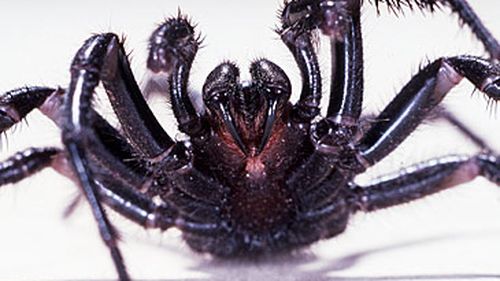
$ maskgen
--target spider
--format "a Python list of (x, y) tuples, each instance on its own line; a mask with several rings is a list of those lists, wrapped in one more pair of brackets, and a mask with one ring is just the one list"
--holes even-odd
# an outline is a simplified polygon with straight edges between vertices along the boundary
[[(71, 67), (72, 78), (68, 89), (31, 87), (14, 90), (2, 95), (2, 130), (6, 130), (36, 107), (55, 121), (62, 129), (64, 148), (35, 148), (24, 151), (3, 162), (0, 178), (4, 184), (15, 182), (46, 167), (52, 167), (78, 182), (92, 208), (104, 241), (111, 251), (120, 279), (129, 279), (116, 242), (116, 234), (106, 217), (101, 204), (106, 204), (129, 219), (143, 226), (164, 229), (175, 227), (182, 230), (186, 241), (194, 250), (219, 256), (262, 255), (299, 248), (343, 232), (350, 215), (359, 211), (371, 211), (410, 201), (472, 179), (479, 174), (499, 185), (499, 160), (493, 153), (485, 152), (472, 157), (447, 157), (416, 166), (393, 178), (385, 178), (368, 186), (358, 186), (352, 180), (395, 149), (432, 110), (461, 78), (466, 78), (493, 100), (499, 99), (499, 66), (478, 57), (461, 56), (438, 59), (420, 70), (368, 128), (361, 128), (362, 80), (362, 48), (358, 1), (294, 1), (287, 4), (281, 13), (282, 26), (278, 31), (300, 68), (303, 86), (298, 103), (292, 104), (288, 102), (291, 92), (290, 81), (280, 67), (265, 59), (256, 60), (250, 67), (251, 81), (239, 82), (239, 69), (231, 62), (224, 62), (212, 71), (203, 87), (204, 110), (196, 109), (189, 96), (187, 85), (190, 67), (200, 43), (190, 22), (182, 15), (168, 20), (152, 34), (148, 68), (155, 72), (168, 72), (171, 103), (181, 131), (189, 136), (189, 141), (174, 142), (151, 113), (136, 84), (119, 39), (115, 34), (99, 34), (88, 39), (77, 53)], [(320, 118), (321, 77), (311, 34), (318, 29), (332, 38), (334, 75), (326, 118)], [(498, 59), (498, 45), (463, 1), (448, 1), (484, 43), (493, 59)], [(103, 84), (120, 123), (120, 129), (114, 128), (91, 107), (93, 91), (99, 82)], [(423, 8), (432, 8), (435, 1), (415, 2)], [(398, 2), (390, 2), (397, 9)]]

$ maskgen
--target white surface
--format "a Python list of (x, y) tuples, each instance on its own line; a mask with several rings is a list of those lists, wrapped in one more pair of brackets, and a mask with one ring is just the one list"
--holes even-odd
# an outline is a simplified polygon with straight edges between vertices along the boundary
[[(355, 217), (346, 233), (337, 238), (315, 244), (305, 253), (294, 258), (279, 258), (254, 264), (212, 261), (210, 257), (193, 254), (174, 230), (161, 234), (154, 231), (147, 232), (132, 224), (122, 221), (116, 214), (112, 216), (123, 236), (122, 250), (131, 275), (138, 279), (169, 279), (182, 278), (244, 280), (362, 280), (374, 278), (395, 280), (460, 279), (500, 278), (500, 194), (499, 189), (481, 178), (473, 182), (416, 203)], [(294, 90), (300, 89), (298, 71), (286, 49), (272, 30), (278, 22), (275, 16), (280, 1), (164, 1), (32, 1), (0, 2), (0, 92), (26, 85), (66, 86), (69, 81), (68, 69), (73, 55), (83, 41), (93, 33), (110, 31), (127, 36), (127, 49), (132, 52), (132, 65), (138, 79), (143, 76), (147, 39), (152, 29), (164, 18), (177, 13), (177, 7), (190, 14), (206, 38), (195, 62), (191, 87), (199, 91), (208, 72), (224, 59), (236, 60), (240, 66), (244, 77), (248, 77), (246, 70), (251, 59), (264, 56), (281, 65), (294, 82)], [(62, 219), (62, 212), (78, 190), (72, 183), (51, 171), (46, 171), (19, 184), (0, 188), (0, 280), (112, 279), (116, 276), (108, 254), (100, 241), (89, 210), (84, 203), (70, 219)], [(377, 17), (372, 6), (365, 4), (363, 20), (366, 68), (365, 112), (378, 112), (427, 59), (431, 60), (440, 56), (466, 53), (480, 55), (484, 54), (481, 46), (466, 28), (460, 30), (455, 16), (449, 16), (449, 10), (432, 15), (417, 13), (398, 19), (385, 13)], [(421, 126), (405, 145), (359, 181), (364, 183), (375, 175), (390, 172), (417, 161), (448, 153), (474, 153), (474, 148), (450, 127), (432, 124)], [(486, 103), (479, 92), (471, 96), (472, 86), (465, 82), (451, 92), (446, 104), (499, 151), (498, 110), (486, 109)], [(59, 135), (53, 125), (36, 112), (27, 119), (30, 126), (22, 125), (20, 129), (8, 134), (8, 146), (2, 141), (4, 158), (25, 147), (59, 143)], [(476, 0), (471, 3), (490, 29), (500, 39), (500, 1)], [(160, 120), (168, 127), (173, 126), (171, 114), (160, 114)], [(165, 102), (157, 102), (154, 107), (160, 111), (166, 107)], [(328, 57), (322, 56), (321, 65), (328, 70)], [(322, 50), (328, 53), (328, 46), (323, 43)]]

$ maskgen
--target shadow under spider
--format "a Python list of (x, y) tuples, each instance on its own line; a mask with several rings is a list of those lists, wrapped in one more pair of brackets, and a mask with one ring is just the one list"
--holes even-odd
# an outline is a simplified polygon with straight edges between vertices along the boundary
[(419, 240), (409, 241), (356, 252), (337, 258), (326, 260), (320, 268), (310, 269), (304, 269), (305, 266), (319, 260), (311, 251), (305, 250), (286, 255), (275, 256), (257, 259), (239, 259), (233, 260), (215, 259), (205, 260), (190, 269), (197, 272), (205, 273), (212, 277), (204, 279), (194, 279), (197, 280), (230, 280), (234, 281), (243, 280), (255, 280), (262, 281), (285, 280), (332, 281), (379, 281), (386, 280), (395, 281), (420, 280), (500, 280), (500, 274), (427, 274), (391, 275), (371, 277), (369, 276), (335, 276), (330, 273), (354, 268), (360, 261), (368, 256), (386, 253), (390, 251), (420, 245), (428, 244), (458, 238), (498, 235), (498, 231), (491, 233), (469, 233), (454, 235), (446, 235), (431, 237)]

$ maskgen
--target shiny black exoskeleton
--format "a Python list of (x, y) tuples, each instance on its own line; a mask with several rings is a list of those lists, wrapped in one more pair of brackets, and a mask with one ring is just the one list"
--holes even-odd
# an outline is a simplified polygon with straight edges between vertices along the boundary
[[(489, 98), (496, 101), (500, 99), (500, 47), (464, 0), (379, 0), (398, 10), (403, 4), (432, 11), (436, 5), (446, 5), (458, 14), (483, 43), (491, 56), (489, 60), (466, 55), (441, 58), (422, 68), (366, 129), (362, 115), (363, 78), (362, 37), (360, 19), (360, 0), (296, 0), (286, 4), (281, 12), (281, 28), (277, 31), (295, 59), (302, 76), (302, 87), (299, 99), (295, 104), (290, 103), (291, 84), (284, 70), (267, 59), (255, 60), (250, 67), (251, 81), (240, 81), (239, 70), (233, 62), (223, 62), (209, 74), (202, 91), (203, 109), (195, 106), (187, 87), (190, 69), (200, 44), (194, 28), (183, 15), (165, 21), (151, 34), (148, 69), (168, 77), (168, 94), (180, 130), (188, 136), (188, 140), (176, 142), (166, 133), (149, 108), (132, 74), (125, 51), (118, 37), (110, 33), (95, 35), (88, 39), (76, 54), (71, 66), (71, 83), (67, 89), (32, 87), (17, 89), (0, 96), (0, 130), (5, 131), (37, 107), (61, 127), (64, 148), (31, 148), (0, 163), (0, 184), (16, 182), (46, 167), (51, 167), (78, 182), (92, 208), (102, 237), (110, 251), (121, 280), (129, 279), (117, 243), (116, 235), (103, 209), (103, 203), (143, 227), (166, 229), (173, 227), (182, 230), (185, 240), (194, 250), (225, 257), (245, 255), (265, 255), (296, 249), (343, 232), (351, 214), (360, 211), (371, 211), (414, 200), (481, 176), (500, 186), (500, 158), (491, 151), (472, 156), (453, 156), (434, 159), (392, 177), (386, 177), (367, 186), (358, 186), (352, 179), (393, 151), (439, 104), (449, 90), (465, 77)], [(319, 117), (322, 91), (322, 79), (313, 40), (313, 32), (318, 30), (331, 39), (333, 73), (326, 117)], [(92, 106), (92, 97), (99, 82), (103, 85), (120, 124), (120, 129), (113, 128)], [(452, 122), (484, 149), (484, 143), (448, 113), (441, 111), (440, 116)]]

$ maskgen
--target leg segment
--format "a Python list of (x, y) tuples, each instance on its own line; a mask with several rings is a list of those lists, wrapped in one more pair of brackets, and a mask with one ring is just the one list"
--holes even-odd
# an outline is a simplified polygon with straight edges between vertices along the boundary
[(40, 107), (45, 101), (55, 90), (55, 89), (44, 87), (26, 87), (13, 90), (5, 93), (0, 96), (0, 132), (3, 132), (18, 122), (34, 109)]
[(116, 48), (117, 40), (117, 36), (110, 34), (95, 36), (86, 41), (84, 45), (78, 52), (72, 64), (71, 71), (72, 77), (66, 100), (64, 106), (66, 120), (63, 130), (63, 142), (66, 148), (72, 168), (89, 203), (94, 216), (98, 224), (99, 231), (104, 242), (110, 251), (113, 260), (120, 279), (121, 280), (130, 280), (124, 264), (122, 256), (116, 244), (116, 236), (103, 208), (101, 203), (98, 198), (98, 188), (93, 180), (87, 159), (84, 150), (85, 146), (92, 146), (91, 138), (95, 140), (89, 113), (92, 112), (91, 105), (91, 96), (100, 79), (101, 69), (105, 57), (111, 44)]
[(412, 201), (443, 190), (472, 180), (477, 176), (483, 176), (495, 184), (500, 185), (500, 158), (490, 154), (481, 154), (471, 158), (467, 157), (452, 156), (433, 160), (408, 169), (404, 173), (393, 176), (383, 177), (377, 182), (365, 187), (353, 187), (354, 195), (352, 202), (354, 210), (371, 211), (396, 205)]
[(201, 233), (213, 232), (219, 229), (219, 225), (214, 223), (201, 223), (188, 219), (180, 217), (177, 207), (172, 206), (167, 203), (156, 203), (148, 196), (135, 190), (122, 186), (120, 183), (109, 178), (102, 177), (96, 184), (100, 200), (104, 203), (112, 208), (116, 211), (132, 221), (146, 228), (158, 228), (165, 230), (173, 226), (188, 232)]
[(310, 48), (310, 31), (316, 28), (320, 29), (323, 33), (331, 38), (331, 51), (332, 83), (331, 88), (330, 103), (327, 116), (339, 123), (343, 119), (350, 123), (355, 123), (360, 116), (362, 103), (363, 81), (362, 42), (360, 18), (360, 0), (328, 1), (299, 0), (288, 3), (285, 7), (282, 14), (283, 28), (281, 32), (282, 38), (292, 52), (300, 67), (303, 78), (303, 88), (301, 99), (297, 105), (298, 108), (313, 108), (317, 111), (321, 90), (320, 75), (315, 55), (312, 49), (310, 55), (304, 52), (306, 47)]
[[(358, 120), (361, 113), (363, 94), (363, 70), (362, 41), (359, 2), (354, 1), (348, 8), (333, 6), (329, 8), (325, 14), (330, 16), (324, 20), (330, 23), (330, 30), (340, 29), (337, 36), (331, 37), (331, 65), (332, 69), (330, 101), (327, 113), (327, 117), (338, 123), (348, 123), (353, 124)], [(336, 27), (332, 22), (341, 15), (345, 22), (342, 28)]]
[(476, 57), (466, 56), (455, 57), (439, 59), (422, 69), (402, 90), (378, 117), (378, 121), (370, 128), (360, 141), (357, 148), (367, 165), (371, 165), (379, 161), (399, 145), (424, 119), (435, 106), (439, 104), (449, 90), (465, 77), (489, 97), (494, 100), (500, 100), (500, 69), (498, 65), (494, 65), (485, 60)]
[(186, 18), (180, 15), (176, 18), (169, 19), (155, 30), (151, 36), (150, 41), (150, 51), (147, 63), (148, 68), (155, 73), (164, 72), (168, 74), (170, 93), (170, 99), (175, 116), (178, 122), (179, 130), (193, 137), (199, 136), (205, 133), (202, 121), (191, 101), (188, 90), (188, 80), (190, 69), (200, 43), (199, 38), (195, 38), (194, 29)]
[[(313, 49), (310, 57), (305, 56), (306, 52), (297, 52), (306, 46), (310, 46), (310, 30), (317, 28), (331, 38), (331, 49), (332, 83), (327, 118), (316, 124), (311, 128), (313, 140), (316, 150), (304, 166), (297, 170), (295, 174), (290, 177), (288, 184), (307, 194), (309, 190), (313, 190), (322, 179), (330, 174), (332, 166), (348, 167), (349, 170), (358, 170), (357, 160), (352, 159), (351, 143), (356, 130), (357, 121), (361, 113), (363, 93), (363, 72), (361, 27), (360, 20), (360, 1), (356, 0), (335, 1), (299, 0), (291, 2), (285, 6), (282, 16), (283, 27), (282, 38), (295, 56), (305, 81), (307, 77), (318, 79), (317, 87), (311, 87), (312, 84), (303, 83), (311, 88), (303, 87), (301, 99), (297, 105), (297, 110), (308, 107), (302, 105), (312, 105), (314, 100), (314, 108), (317, 114), (321, 90), (319, 68), (312, 68), (318, 66)], [(319, 178), (311, 178), (310, 170)], [(298, 39), (307, 39), (306, 44)], [(346, 163), (339, 163), (341, 158)], [(313, 113), (308, 117), (315, 117)]]
[(320, 70), (317, 58), (312, 42), (312, 35), (311, 31), (316, 28), (317, 15), (313, 15), (309, 13), (311, 3), (305, 3), (308, 1), (295, 1), (289, 3), (284, 9), (281, 17), (282, 23), (282, 27), (279, 33), (283, 41), (291, 52), (297, 63), (301, 73), (302, 79), (302, 89), (299, 100), (294, 108), (294, 116), (299, 123), (307, 123), (320, 113), (319, 105), (321, 98), (321, 77)]
[(48, 147), (46, 148), (31, 148), (17, 153), (4, 161), (0, 163), (0, 186), (11, 183), (15, 183), (45, 168), (54, 164), (56, 157), (62, 153), (60, 149)]
[(120, 280), (130, 280), (120, 251), (116, 243), (117, 239), (115, 230), (114, 230), (107, 217), (101, 203), (98, 198), (98, 192), (96, 187), (87, 168), (88, 164), (83, 154), (83, 149), (76, 144), (72, 143), (66, 144), (66, 148), (70, 157), (71, 164), (78, 179), (96, 220), (101, 237), (103, 241), (110, 251), (111, 256), (115, 265)]
[[(142, 153), (145, 157), (150, 158), (157, 156), (166, 150), (174, 144), (172, 140), (163, 129), (149, 108), (134, 78), (131, 70), (123, 47), (116, 36), (110, 36), (108, 41), (102, 47), (103, 52), (96, 56), (96, 60), (103, 66), (99, 78), (102, 82), (115, 112), (122, 126), (122, 129), (130, 142), (136, 150)], [(83, 57), (77, 57), (73, 63), (74, 68), (86, 67), (78, 64), (78, 60), (83, 60)], [(87, 45), (96, 42), (95, 40), (88, 40), (85, 47), (92, 47)]]

